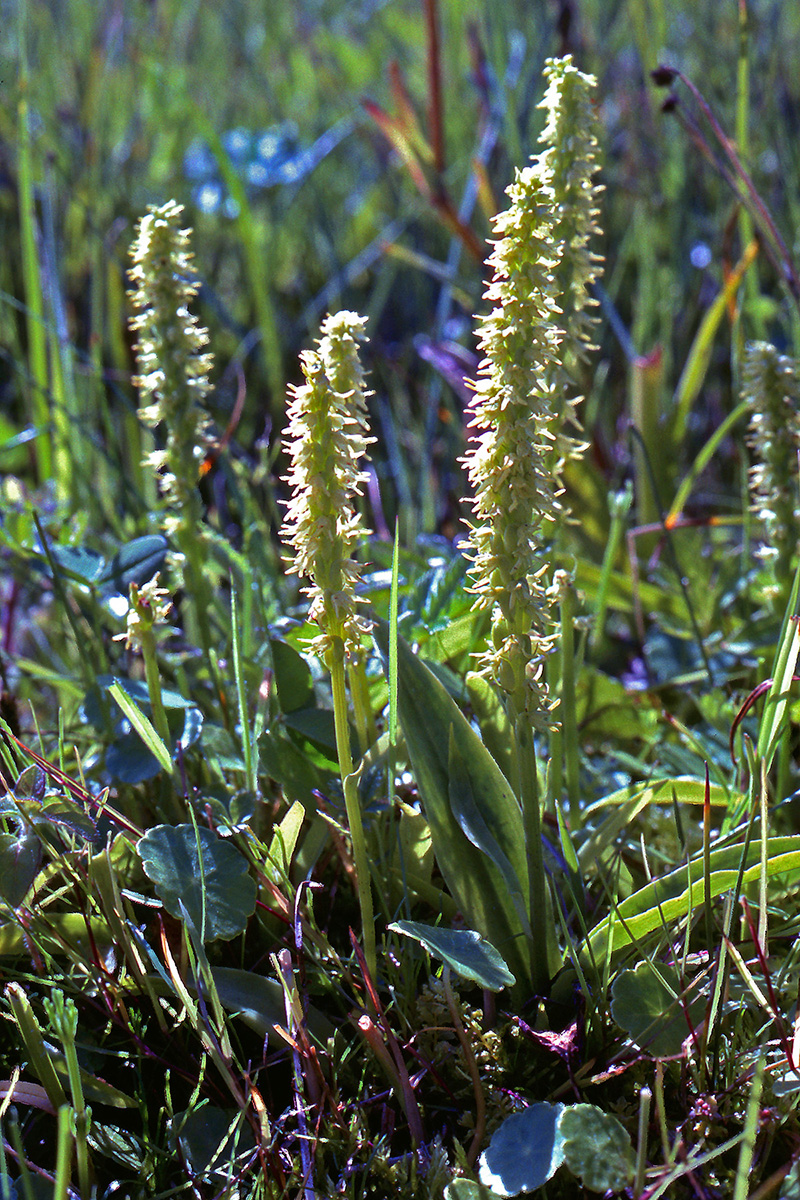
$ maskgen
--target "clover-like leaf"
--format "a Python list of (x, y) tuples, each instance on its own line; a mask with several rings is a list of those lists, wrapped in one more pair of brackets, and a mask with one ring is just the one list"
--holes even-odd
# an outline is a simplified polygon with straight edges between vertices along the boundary
[(556, 1172), (564, 1157), (559, 1121), (564, 1105), (541, 1102), (509, 1117), (498, 1128), (479, 1161), (479, 1182), (501, 1197), (509, 1197), (534, 1190), (542, 1185)]
[[(158, 894), (168, 912), (176, 918), (181, 918), (181, 903), (197, 929), (204, 931), (204, 941), (230, 940), (244, 930), (255, 908), (256, 886), (248, 871), (246, 860), (231, 844), (216, 837), (210, 830), (189, 825), (170, 826), (160, 825), (149, 830), (137, 845), (144, 871), (154, 883)], [(198, 840), (201, 852), (198, 856)]]
[(563, 1156), (567, 1166), (590, 1191), (600, 1192), (623, 1190), (630, 1181), (633, 1171), (633, 1153), (629, 1135), (617, 1118), (590, 1104), (575, 1104), (565, 1108), (558, 1121), (558, 1127), (562, 1140)]

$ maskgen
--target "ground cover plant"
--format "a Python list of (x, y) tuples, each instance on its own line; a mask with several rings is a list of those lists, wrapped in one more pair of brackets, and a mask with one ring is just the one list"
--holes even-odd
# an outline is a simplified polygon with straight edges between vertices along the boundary
[(12, 5), (2, 33), (8, 98), (0, 109), (1, 332), (0, 695), (0, 1192), (5, 1196), (445, 1197), (793, 1197), (800, 1187), (797, 764), (799, 279), (795, 262), (798, 14), (782, 4), (552, 4), (296, 5), (80, 4)]

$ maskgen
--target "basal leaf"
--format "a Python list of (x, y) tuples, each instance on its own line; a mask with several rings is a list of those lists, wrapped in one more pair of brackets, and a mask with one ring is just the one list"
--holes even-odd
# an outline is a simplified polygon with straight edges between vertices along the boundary
[[(662, 923), (676, 922), (705, 901), (702, 857), (697, 856), (688, 863), (652, 882), (624, 900), (589, 932), (588, 944), (596, 961), (662, 927)], [(786, 882), (800, 878), (800, 835), (767, 838), (767, 859), (766, 872), (768, 877), (786, 876)], [(722, 895), (736, 886), (743, 847), (737, 843), (710, 851), (710, 898)], [(757, 881), (761, 870), (759, 842), (755, 838), (748, 849), (743, 879), (745, 884)]]
[(471, 843), (485, 854), (498, 870), (513, 902), (520, 924), (527, 937), (532, 936), (526, 910), (526, 905), (519, 880), (508, 857), (501, 848), (490, 827), (493, 812), (490, 806), (481, 806), (475, 792), (468, 762), (459, 750), (454, 731), (451, 726), (448, 764), (449, 768), (449, 796), (451, 809), (460, 827)]
[[(63, 546), (50, 544), (49, 548), (50, 554), (58, 569), (74, 581), (88, 585), (92, 583), (98, 578), (105, 565), (103, 557), (97, 553), (84, 547)], [(45, 560), (44, 570), (46, 574), (51, 574), (49, 563)]]
[(150, 720), (129, 696), (119, 681), (115, 680), (108, 690), (111, 696), (119, 706), (149, 751), (165, 771), (172, 771), (172, 762), (170, 753)]
[[(530, 979), (530, 966), (522, 924), (503, 876), (488, 856), (475, 846), (465, 834), (451, 806), (450, 781), (450, 739), (466, 766), (476, 803), (498, 846), (507, 859), (524, 895), (528, 888), (523, 827), (520, 808), (508, 783), (492, 757), (440, 682), (402, 639), (398, 639), (399, 717), (411, 763), (430, 828), (435, 857), (449, 889), (468, 923), (500, 951), (521, 987)], [(384, 657), (388, 657), (388, 628), (384, 622), (377, 622), (375, 636)]]

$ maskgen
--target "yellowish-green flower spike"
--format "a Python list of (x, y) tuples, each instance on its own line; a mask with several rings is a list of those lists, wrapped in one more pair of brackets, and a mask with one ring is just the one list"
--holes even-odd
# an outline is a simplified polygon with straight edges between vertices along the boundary
[(554, 272), (562, 310), (561, 320), (564, 330), (563, 358), (572, 357), (574, 367), (592, 348), (593, 327), (596, 321), (591, 312), (598, 302), (589, 294), (589, 288), (599, 275), (603, 257), (591, 249), (591, 240), (598, 236), (599, 197), (604, 188), (593, 180), (598, 168), (598, 119), (591, 99), (597, 79), (579, 71), (570, 56), (547, 60), (544, 71), (548, 84), (541, 106), (548, 118), (539, 140), (546, 148), (536, 160), (553, 189), (557, 209), (553, 235), (562, 247), (562, 258)]
[(206, 352), (208, 334), (188, 308), (199, 288), (191, 265), (189, 246), (191, 230), (182, 227), (183, 208), (173, 200), (159, 207), (151, 207), (140, 222), (132, 251), (133, 265), (130, 274), (135, 287), (131, 299), (136, 311), (129, 324), (138, 337), (136, 352), (138, 374), (135, 381), (141, 396), (140, 419), (151, 427), (164, 423), (166, 434), (165, 449), (153, 452), (146, 461), (159, 472), (159, 485), (168, 512), (163, 522), (164, 532), (179, 539), (197, 537), (201, 528), (202, 508), (197, 488), (200, 465), (208, 450), (207, 417), (203, 406), (210, 387), (208, 378), (213, 356)]
[(553, 648), (553, 626), (546, 590), (549, 565), (546, 549), (560, 515), (558, 480), (550, 465), (556, 436), (553, 397), (554, 364), (558, 361), (561, 337), (554, 276), (560, 261), (560, 246), (553, 236), (554, 196), (536, 163), (518, 172), (507, 192), (512, 205), (493, 220), (497, 238), (489, 262), (494, 276), (485, 293), (492, 310), (480, 321), (479, 342), (483, 355), (472, 401), (471, 442), (464, 459), (473, 491), (474, 521), (470, 524), (471, 572), (477, 607), (492, 609), (492, 644), (480, 660), (480, 673), (497, 684), (517, 714), (526, 714), (535, 724), (547, 724), (550, 705), (542, 673), (544, 656)]
[(750, 471), (752, 511), (762, 524), (765, 541), (758, 553), (768, 569), (771, 581), (765, 590), (767, 598), (788, 601), (798, 554), (800, 534), (800, 504), (798, 500), (798, 450), (800, 446), (800, 373), (794, 360), (779, 353), (771, 344), (760, 342), (747, 346), (742, 373), (742, 397), (750, 403), (752, 413), (747, 440), (756, 460)]
[(348, 660), (359, 656), (362, 637), (370, 628), (358, 611), (356, 590), (360, 569), (352, 557), (356, 543), (369, 533), (353, 504), (367, 477), (361, 466), (371, 439), (368, 435), (367, 393), (358, 347), (365, 339), (366, 319), (350, 311), (328, 316), (323, 323), (317, 349), (302, 353), (301, 361), (306, 383), (292, 389), (284, 448), (292, 464), (286, 479), (292, 490), (280, 536), (295, 552), (289, 570), (311, 581), (305, 590), (311, 600), (309, 615), (322, 631), (311, 647), (331, 666), (330, 657), (343, 651)]

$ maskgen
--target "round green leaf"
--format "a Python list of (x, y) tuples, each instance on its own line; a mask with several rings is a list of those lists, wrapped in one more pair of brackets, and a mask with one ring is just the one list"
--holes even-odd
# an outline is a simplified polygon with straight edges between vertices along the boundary
[(704, 995), (695, 993), (691, 999), (680, 998), (682, 989), (678, 972), (670, 965), (659, 964), (657, 973), (649, 963), (643, 961), (633, 970), (622, 970), (611, 987), (611, 1012), (615, 1021), (639, 1047), (656, 1057), (664, 1057), (679, 1054), (684, 1041), (689, 1034), (689, 1023), (695, 1028), (704, 1017), (706, 1003)]
[(553, 1175), (563, 1160), (562, 1136), (558, 1124), (564, 1105), (541, 1102), (510, 1116), (499, 1127), (479, 1162), (479, 1181), (501, 1197), (510, 1197), (539, 1188)]
[(633, 1170), (633, 1153), (628, 1133), (615, 1117), (590, 1104), (575, 1104), (564, 1109), (558, 1123), (562, 1139), (564, 1160), (569, 1168), (589, 1190), (597, 1192), (620, 1191), (629, 1184)]
[(256, 886), (249, 874), (246, 860), (230, 843), (221, 840), (205, 827), (197, 830), (202, 853), (202, 873), (195, 830), (192, 825), (169, 826), (161, 825), (151, 829), (137, 844), (144, 871), (154, 883), (158, 894), (168, 912), (176, 918), (181, 918), (181, 904), (198, 931), (204, 928), (204, 941), (229, 940), (243, 931), (255, 908)]
[(438, 958), (463, 978), (477, 983), (483, 988), (496, 992), (515, 983), (515, 977), (509, 970), (504, 960), (495, 947), (473, 930), (450, 930), (411, 921), (402, 920), (390, 925), (389, 929), (413, 938), (419, 942), (433, 955)]

